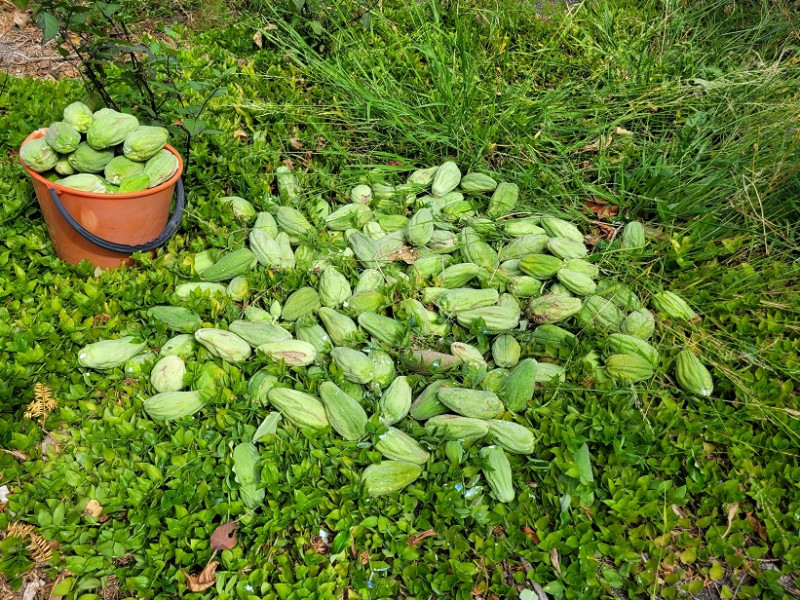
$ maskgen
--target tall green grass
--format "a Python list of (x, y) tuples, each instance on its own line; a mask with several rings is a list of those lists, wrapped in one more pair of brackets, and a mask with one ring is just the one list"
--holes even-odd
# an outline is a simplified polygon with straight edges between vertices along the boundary
[[(800, 113), (800, 76), (796, 56), (799, 19), (777, 2), (731, 4), (714, 1), (683, 3), (648, 0), (642, 3), (600, 1), (542, 11), (538, 3), (405, 3), (372, 13), (368, 28), (349, 13), (336, 13), (329, 19), (324, 50), (275, 14), (264, 31), (271, 44), (297, 64), (311, 89), (327, 101), (308, 110), (302, 105), (289, 106), (300, 125), (330, 141), (324, 152), (342, 158), (377, 162), (394, 156), (418, 164), (430, 164), (451, 156), (465, 166), (503, 171), (524, 185), (529, 202), (566, 212), (578, 210), (588, 195), (620, 205), (622, 214), (686, 228), (705, 240), (726, 237), (745, 228), (763, 248), (791, 249), (796, 241), (789, 225), (798, 217), (797, 170), (800, 165), (797, 124)], [(246, 108), (262, 116), (287, 108), (282, 104), (257, 102)], [(329, 131), (348, 126), (349, 136), (331, 136)]]

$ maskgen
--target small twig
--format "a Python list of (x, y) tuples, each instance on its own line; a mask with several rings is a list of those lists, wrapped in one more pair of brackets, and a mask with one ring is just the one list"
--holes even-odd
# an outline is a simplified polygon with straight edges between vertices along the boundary
[(536, 582), (532, 582), (533, 589), (537, 596), (539, 600), (549, 600), (548, 596), (540, 585)]
[(21, 58), (17, 59), (5, 60), (0, 61), (0, 64), (19, 65), (45, 61), (70, 61), (79, 57), (75, 54), (71, 54), (63, 57), (59, 55), (54, 55), (38, 57), (29, 57), (18, 51), (13, 51), (13, 54)]

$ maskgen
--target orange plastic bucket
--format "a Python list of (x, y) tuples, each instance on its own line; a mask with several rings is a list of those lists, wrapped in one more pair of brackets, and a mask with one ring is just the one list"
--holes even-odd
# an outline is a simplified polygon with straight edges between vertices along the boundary
[[(23, 164), (26, 171), (31, 176), (38, 201), (57, 255), (65, 261), (78, 265), (85, 258), (97, 267), (115, 268), (132, 262), (130, 255), (138, 251), (150, 251), (163, 245), (173, 234), (179, 225), (185, 204), (184, 190), (181, 178), (183, 162), (176, 150), (167, 144), (165, 148), (178, 158), (178, 168), (170, 179), (156, 187), (139, 192), (120, 194), (100, 194), (71, 189), (50, 181)], [(26, 138), (23, 145), (32, 139), (43, 137), (47, 129), (39, 129)], [(175, 210), (170, 218), (170, 206), (176, 186), (178, 194)]]

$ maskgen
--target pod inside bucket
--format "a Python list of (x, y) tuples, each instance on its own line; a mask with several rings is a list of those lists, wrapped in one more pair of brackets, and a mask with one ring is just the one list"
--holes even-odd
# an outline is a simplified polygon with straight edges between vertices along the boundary
[[(158, 186), (142, 191), (123, 194), (100, 194), (71, 189), (50, 181), (23, 164), (26, 171), (31, 177), (38, 201), (57, 255), (63, 260), (75, 264), (87, 258), (93, 265), (105, 268), (115, 268), (132, 262), (130, 257), (133, 252), (153, 250), (163, 245), (172, 235), (179, 225), (185, 204), (185, 196), (181, 178), (183, 163), (177, 151), (167, 144), (165, 148), (178, 158), (178, 169), (168, 180)], [(31, 134), (23, 143), (45, 136), (46, 129), (39, 129)], [(176, 187), (178, 195), (174, 212), (170, 218), (170, 208)]]

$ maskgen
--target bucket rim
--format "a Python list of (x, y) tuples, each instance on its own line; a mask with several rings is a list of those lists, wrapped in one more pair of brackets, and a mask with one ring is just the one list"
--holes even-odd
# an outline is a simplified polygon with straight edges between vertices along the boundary
[[(51, 181), (31, 169), (22, 161), (20, 152), (19, 162), (35, 183), (39, 183), (56, 190), (60, 194), (65, 193), (75, 196), (106, 200), (117, 200), (143, 198), (153, 195), (173, 187), (182, 174), (184, 164), (181, 155), (167, 143), (164, 147), (178, 159), (178, 167), (173, 175), (166, 181), (156, 187), (136, 192), (122, 193), (102, 193), (88, 192), (67, 187)], [(21, 145), (20, 149), (31, 140), (40, 138), (45, 135), (47, 128), (40, 128), (28, 135)]]

